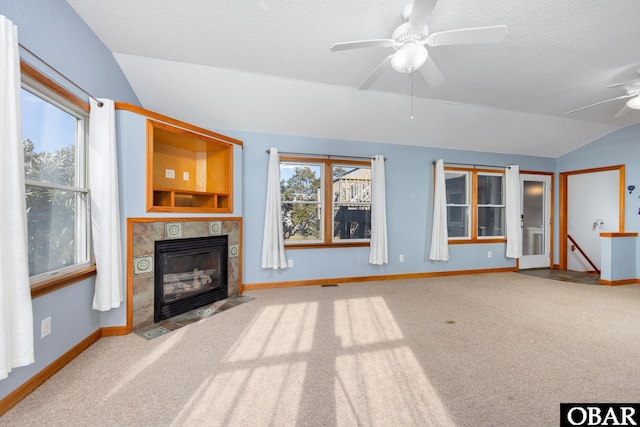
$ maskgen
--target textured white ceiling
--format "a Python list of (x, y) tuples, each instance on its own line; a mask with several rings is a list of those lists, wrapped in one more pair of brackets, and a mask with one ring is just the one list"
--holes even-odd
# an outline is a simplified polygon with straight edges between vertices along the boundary
[(626, 93), (622, 88), (606, 88), (611, 84), (640, 78), (640, 6), (637, 0), (497, 0), (480, 2), (473, 0), (439, 0), (429, 21), (430, 32), (504, 24), (510, 33), (500, 44), (429, 47), (429, 53), (447, 80), (439, 87), (430, 89), (422, 79), (414, 79), (414, 120), (409, 119), (412, 101), (408, 76), (389, 69), (367, 92), (356, 87), (393, 49), (375, 48), (330, 53), (329, 47), (336, 42), (390, 37), (392, 30), (403, 22), (399, 12), (411, 0), (344, 0), (250, 1), (192, 0), (187, 2), (131, 0), (67, 0), (114, 54), (144, 107), (209, 128), (256, 131), (556, 157), (626, 125), (640, 123), (640, 111), (635, 110), (620, 119), (614, 117), (625, 101), (614, 101), (566, 116), (566, 111)]

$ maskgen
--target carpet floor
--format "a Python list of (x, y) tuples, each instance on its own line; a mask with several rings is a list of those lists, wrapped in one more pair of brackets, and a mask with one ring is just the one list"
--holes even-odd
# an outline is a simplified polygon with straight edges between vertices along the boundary
[(640, 402), (640, 286), (592, 286), (538, 278), (516, 273), (489, 274), (347, 284), (330, 287), (313, 286), (245, 292), (254, 300), (148, 341), (134, 334), (101, 339), (0, 418), (1, 426), (481, 426), (558, 426), (560, 402)]

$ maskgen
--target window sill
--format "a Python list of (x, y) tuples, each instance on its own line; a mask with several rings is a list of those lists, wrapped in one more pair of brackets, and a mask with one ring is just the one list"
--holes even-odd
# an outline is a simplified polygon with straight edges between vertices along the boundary
[(453, 240), (449, 239), (447, 244), (472, 244), (495, 243), (506, 243), (506, 238), (488, 238), (486, 239), (475, 239)]
[(93, 265), (86, 268), (69, 273), (65, 275), (37, 283), (31, 286), (31, 295), (32, 299), (62, 288), (85, 279), (96, 275), (96, 266)]
[(341, 243), (312, 243), (304, 244), (300, 243), (292, 244), (285, 244), (285, 250), (290, 249), (306, 249), (329, 248), (334, 248), (357, 247), (369, 247), (371, 242), (367, 241), (365, 242)]

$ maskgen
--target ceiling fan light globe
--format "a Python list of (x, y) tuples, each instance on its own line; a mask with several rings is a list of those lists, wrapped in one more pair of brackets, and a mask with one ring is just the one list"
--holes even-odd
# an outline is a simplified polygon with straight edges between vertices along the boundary
[(640, 95), (639, 95), (632, 98), (627, 101), (627, 106), (632, 109), (640, 109)]
[(393, 56), (391, 62), (392, 67), (397, 71), (403, 73), (409, 73), (416, 70), (424, 64), (428, 56), (428, 52), (423, 46), (413, 43), (408, 43), (398, 50)]

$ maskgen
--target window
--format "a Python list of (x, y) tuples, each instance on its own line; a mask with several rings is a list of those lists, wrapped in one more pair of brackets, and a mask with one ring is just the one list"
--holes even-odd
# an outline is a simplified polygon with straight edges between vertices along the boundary
[(45, 86), (23, 75), (22, 101), (22, 127), (24, 151), (29, 261), (29, 273), (33, 284), (89, 266), (91, 262), (88, 201), (88, 190), (86, 180), (86, 160), (85, 143), (88, 118), (86, 112), (57, 95)]
[(470, 172), (445, 172), (447, 213), (448, 227), (448, 234), (450, 238), (470, 238), (471, 217), (470, 214), (471, 203), (469, 190)]
[(358, 239), (369, 239), (371, 234), (371, 166), (357, 166), (342, 164), (332, 166), (333, 212), (333, 240)]
[(505, 237), (505, 216), (504, 193), (504, 174), (499, 174), (477, 173), (477, 211), (478, 237)]
[(318, 242), (323, 241), (323, 223), (322, 219), (323, 193), (323, 185), (322, 181), (323, 171), (323, 165), (311, 163), (297, 163), (281, 162), (280, 168), (282, 209), (284, 238), (286, 242), (299, 242), (303, 241)]
[(295, 158), (282, 156), (280, 164), (281, 194), (282, 200), (283, 230), (285, 243), (289, 246), (348, 244), (361, 244), (368, 245), (371, 233), (371, 168), (369, 162), (350, 162), (319, 159)]
[(500, 172), (451, 168), (447, 168), (445, 173), (448, 233), (450, 241), (504, 241), (505, 235), (504, 174)]

